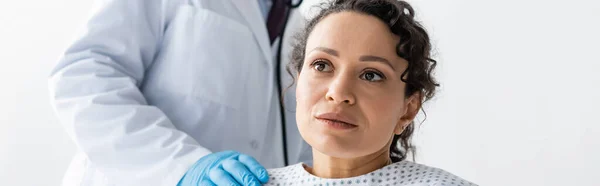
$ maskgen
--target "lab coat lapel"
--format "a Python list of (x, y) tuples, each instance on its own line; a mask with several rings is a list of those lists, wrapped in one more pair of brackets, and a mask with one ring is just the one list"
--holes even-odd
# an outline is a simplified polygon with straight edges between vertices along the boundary
[(267, 61), (272, 61), (272, 53), (265, 20), (263, 18), (256, 0), (230, 0), (237, 8), (246, 21), (248, 26), (252, 31), (256, 41), (257, 41)]

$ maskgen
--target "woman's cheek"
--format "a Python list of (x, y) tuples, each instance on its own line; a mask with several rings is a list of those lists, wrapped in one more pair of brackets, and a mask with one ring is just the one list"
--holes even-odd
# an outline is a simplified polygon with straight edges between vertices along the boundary
[(302, 74), (301, 74), (298, 79), (296, 91), (296, 95), (298, 104), (310, 104), (314, 102), (318, 93), (316, 90), (318, 90), (320, 85), (319, 84), (317, 79), (311, 77), (311, 73), (307, 71)]
[(302, 115), (299, 117), (307, 117), (306, 115), (310, 114), (310, 105), (312, 104), (310, 100), (311, 95), (312, 95), (311, 91), (311, 87), (307, 82), (305, 76), (304, 78), (302, 73), (298, 78), (297, 84), (296, 87), (296, 111), (298, 115)]

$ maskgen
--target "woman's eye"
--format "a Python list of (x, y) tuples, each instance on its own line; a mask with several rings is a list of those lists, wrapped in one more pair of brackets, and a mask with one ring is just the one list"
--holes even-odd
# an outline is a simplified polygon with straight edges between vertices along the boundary
[(318, 61), (314, 63), (313, 64), (313, 68), (318, 71), (323, 72), (328, 72), (332, 71), (331, 66), (327, 63), (322, 61)]
[(370, 71), (362, 74), (360, 78), (368, 81), (375, 82), (382, 81), (384, 78), (384, 76), (379, 73)]

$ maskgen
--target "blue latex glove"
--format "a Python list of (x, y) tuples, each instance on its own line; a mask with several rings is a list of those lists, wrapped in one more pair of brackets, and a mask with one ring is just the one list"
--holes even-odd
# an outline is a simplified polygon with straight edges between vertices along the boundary
[(224, 185), (228, 186), (232, 185), (253, 186), (259, 186), (267, 182), (269, 178), (266, 169), (250, 156), (233, 151), (224, 151), (221, 152), (210, 154), (198, 160), (185, 174), (178, 184), (178, 186), (219, 186)]

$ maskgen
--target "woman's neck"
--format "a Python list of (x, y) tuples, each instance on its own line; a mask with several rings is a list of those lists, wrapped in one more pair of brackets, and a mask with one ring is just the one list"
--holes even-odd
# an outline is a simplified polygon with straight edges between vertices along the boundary
[(306, 170), (312, 174), (318, 177), (325, 178), (345, 178), (358, 176), (363, 175), (376, 170), (384, 167), (387, 165), (391, 164), (391, 160), (389, 156), (389, 150), (385, 149), (372, 154), (366, 156), (348, 159), (344, 159), (332, 157), (321, 153), (315, 149), (313, 149), (313, 168), (305, 167)]

